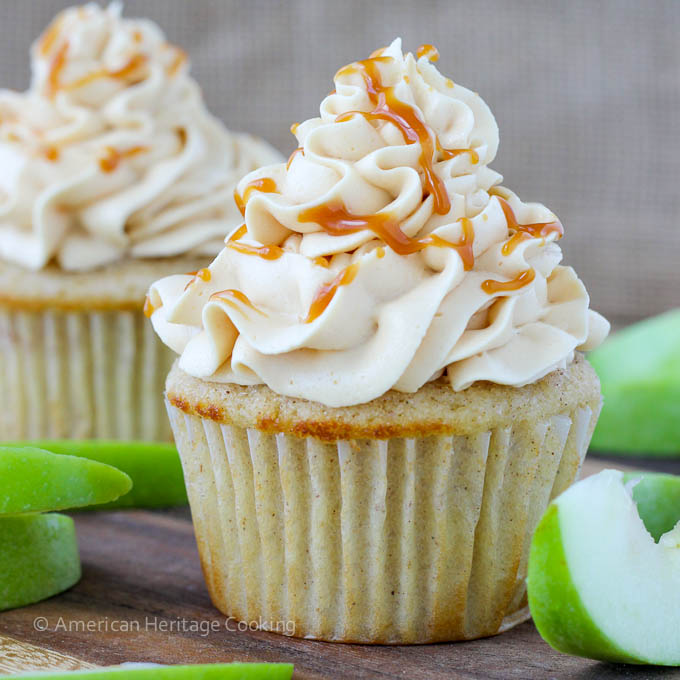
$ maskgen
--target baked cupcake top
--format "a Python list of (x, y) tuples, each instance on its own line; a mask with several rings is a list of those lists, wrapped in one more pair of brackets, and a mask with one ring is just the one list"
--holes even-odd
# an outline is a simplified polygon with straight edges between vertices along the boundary
[(167, 42), (158, 26), (147, 20), (122, 19), (120, 4), (114, 3), (104, 10), (94, 3), (62, 11), (31, 49), (31, 85), (25, 93), (0, 90), (0, 258), (36, 270), (55, 260), (65, 270), (88, 270), (127, 257), (139, 258), (164, 257), (187, 253), (215, 255), (223, 244), (224, 234), (241, 221), (232, 197), (236, 181), (254, 168), (280, 160), (280, 155), (264, 142), (247, 135), (230, 133), (205, 107), (199, 86), (190, 76), (186, 53)]
[(562, 226), (556, 216), (540, 203), (523, 203), (513, 192), (499, 186), (502, 177), (488, 167), (498, 148), (498, 129), (493, 115), (480, 96), (443, 77), (431, 63), (439, 56), (431, 45), (403, 55), (399, 38), (367, 59), (344, 67), (335, 75), (335, 90), (322, 101), (319, 116), (292, 127), (299, 145), (287, 162), (259, 169), (240, 180), (236, 196), (246, 223), (227, 236), (225, 246), (210, 266), (193, 277), (178, 275), (161, 279), (150, 288), (146, 309), (160, 338), (180, 355), (179, 367), (194, 377), (243, 385), (264, 383), (278, 393), (338, 407), (365, 403), (392, 389), (410, 393), (445, 373), (454, 391), (478, 381), (524, 386), (571, 362), (575, 351), (600, 344), (610, 325), (589, 307), (589, 295), (571, 267), (560, 266)]

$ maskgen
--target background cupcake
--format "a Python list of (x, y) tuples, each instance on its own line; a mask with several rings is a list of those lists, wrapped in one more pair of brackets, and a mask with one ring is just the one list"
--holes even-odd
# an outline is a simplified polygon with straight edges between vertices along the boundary
[(499, 184), (502, 178), (488, 167), (498, 147), (498, 130), (491, 112), (479, 96), (441, 76), (431, 63), (438, 55), (430, 45), (403, 56), (399, 39), (369, 59), (346, 66), (335, 75), (335, 89), (321, 104), (320, 116), (293, 127), (300, 146), (287, 162), (256, 170), (238, 183), (238, 200), (245, 205), (245, 226), (234, 231), (202, 280), (176, 274), (153, 284), (149, 296), (154, 329), (180, 356), (166, 383), (170, 417), (183, 464), (206, 578), (215, 604), (225, 613), (272, 627), (269, 622), (295, 620), (296, 635), (333, 640), (390, 643), (435, 642), (494, 634), (527, 617), (524, 578), (529, 538), (548, 501), (576, 477), (600, 408), (599, 383), (578, 351), (600, 344), (609, 324), (589, 308), (588, 293), (572, 269), (560, 265), (562, 225), (544, 205), (524, 202)]
[(140, 313), (144, 293), (151, 281), (167, 272), (199, 270), (205, 259), (219, 251), (225, 233), (238, 224), (240, 216), (232, 198), (235, 183), (244, 173), (280, 157), (268, 144), (246, 135), (231, 134), (206, 110), (199, 87), (191, 77), (185, 52), (167, 43), (160, 29), (150, 21), (122, 19), (119, 3), (104, 9), (95, 4), (64, 10), (31, 49), (32, 82), (27, 92), (0, 91), (0, 388), (6, 396), (0, 416), (0, 438), (66, 437), (167, 438), (169, 433), (157, 392), (170, 363), (170, 354), (154, 338)]

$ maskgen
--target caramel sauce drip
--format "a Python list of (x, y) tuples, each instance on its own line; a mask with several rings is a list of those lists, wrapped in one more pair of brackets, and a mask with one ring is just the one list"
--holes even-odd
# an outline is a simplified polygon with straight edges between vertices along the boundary
[(239, 309), (237, 302), (242, 304), (252, 309), (258, 313), (264, 316), (265, 314), (255, 306), (243, 292), (233, 289), (227, 289), (215, 293), (210, 296), (210, 300), (219, 300), (236, 309)]
[(186, 274), (192, 276), (192, 278), (187, 284), (184, 289), (186, 291), (198, 278), (208, 283), (211, 279), (211, 271), (207, 268), (202, 268), (197, 271), (193, 272), (189, 272)]
[(99, 159), (99, 164), (102, 171), (106, 173), (110, 173), (116, 170), (118, 166), (123, 159), (132, 157), (141, 153), (148, 151), (148, 147), (144, 146), (135, 146), (123, 151), (107, 146), (105, 149), (105, 155)]
[(326, 309), (332, 300), (340, 286), (348, 285), (355, 279), (359, 267), (358, 263), (354, 263), (344, 269), (330, 282), (320, 287), (311, 304), (306, 318), (304, 323), (310, 323), (319, 317)]
[(230, 236), (227, 242), (228, 243), (233, 241), (237, 241), (243, 237), (247, 232), (247, 225), (243, 224)]
[(517, 290), (527, 285), (533, 281), (535, 277), (535, 271), (532, 269), (528, 269), (523, 271), (512, 280), (505, 282), (489, 279), (482, 282), (481, 286), (484, 292), (490, 295), (500, 292), (508, 292)]
[(253, 191), (258, 191), (264, 193), (276, 193), (278, 190), (275, 180), (269, 177), (265, 177), (253, 180), (246, 185), (242, 196), (239, 194), (237, 189), (234, 190), (234, 200), (242, 216), (245, 216), (245, 206)]
[(51, 162), (55, 162), (59, 160), (60, 155), (60, 151), (58, 147), (50, 146), (44, 149), (44, 155), (47, 160)]
[(150, 300), (148, 295), (146, 295), (143, 310), (144, 315), (148, 318), (150, 318), (157, 308), (153, 306)]
[(135, 77), (140, 68), (147, 62), (147, 56), (140, 54), (134, 55), (129, 62), (119, 69), (113, 70), (101, 69), (95, 70), (69, 83), (61, 83), (61, 75), (66, 63), (66, 58), (70, 44), (66, 40), (56, 53), (50, 65), (47, 80), (47, 93), (49, 97), (54, 97), (59, 90), (74, 90), (101, 78), (108, 78), (124, 80), (129, 80), (131, 84), (139, 81)]
[(61, 15), (56, 17), (43, 33), (38, 44), (38, 51), (41, 56), (47, 56), (52, 49), (61, 34), (61, 29), (63, 22), (63, 15)]
[(369, 99), (375, 108), (371, 112), (351, 111), (337, 116), (336, 121), (341, 122), (355, 115), (361, 115), (370, 120), (382, 120), (392, 123), (400, 129), (408, 144), (420, 142), (421, 152), (419, 163), (425, 176), (425, 185), (434, 199), (434, 211), (438, 214), (446, 214), (450, 209), (450, 201), (444, 183), (434, 172), (433, 165), (436, 153), (436, 147), (430, 129), (417, 113), (415, 108), (397, 98), (394, 93), (394, 88), (383, 86), (378, 63), (392, 61), (389, 57), (378, 56), (351, 64), (340, 70), (337, 75), (353, 73), (360, 73), (364, 81)]
[(228, 247), (242, 254), (258, 256), (266, 260), (274, 260), (278, 259), (284, 254), (284, 250), (280, 247), (275, 245), (261, 246), (246, 244), (236, 240), (228, 242), (227, 247)]
[(72, 90), (77, 89), (97, 80), (103, 78), (108, 78), (122, 80), (129, 80), (131, 85), (142, 80), (135, 77), (142, 66), (146, 64), (147, 60), (147, 56), (140, 54), (135, 54), (121, 69), (113, 70), (101, 69), (93, 71), (86, 75), (67, 84), (59, 84), (59, 88), (66, 90)]
[(474, 264), (472, 249), (474, 238), (474, 231), (471, 220), (462, 218), (463, 238), (459, 244), (454, 244), (436, 235), (430, 235), (417, 239), (410, 238), (401, 230), (397, 219), (391, 213), (378, 213), (366, 216), (359, 216), (349, 213), (341, 203), (331, 203), (308, 208), (300, 212), (298, 218), (300, 222), (313, 222), (319, 224), (323, 230), (334, 236), (338, 236), (356, 233), (365, 229), (369, 229), (399, 255), (407, 255), (419, 252), (429, 246), (442, 247), (449, 247), (457, 250), (463, 261), (465, 270), (471, 269)]
[(433, 62), (437, 62), (439, 60), (440, 56), (439, 52), (436, 47), (430, 44), (423, 44), (418, 47), (416, 52), (416, 56), (419, 60), (423, 55), (427, 57), (429, 61)]
[(544, 238), (554, 233), (558, 234), (558, 238), (562, 237), (564, 230), (560, 222), (556, 221), (544, 223), (520, 224), (517, 220), (513, 210), (508, 202), (497, 194), (493, 194), (496, 195), (503, 211), (508, 225), (508, 229), (515, 232), (504, 244), (501, 253), (506, 256), (512, 253), (519, 243), (530, 238)]
[(68, 42), (64, 42), (64, 44), (59, 48), (51, 62), (47, 79), (47, 95), (51, 98), (55, 96), (61, 85), (60, 84), (61, 74), (66, 64), (66, 58), (69, 46)]
[(479, 163), (479, 156), (476, 150), (471, 148), (455, 149), (446, 149), (438, 145), (438, 150), (441, 154), (444, 161), (455, 157), (459, 155), (464, 153), (468, 153), (470, 157), (470, 161), (473, 165)]
[(286, 165), (286, 169), (289, 170), (292, 163), (297, 154), (304, 156), (304, 150), (302, 147), (298, 147), (291, 153), (289, 157)]
[(280, 247), (275, 245), (261, 246), (257, 246), (249, 244), (241, 243), (240, 240), (247, 232), (247, 226), (244, 224), (231, 235), (226, 243), (226, 246), (242, 254), (258, 256), (266, 260), (275, 260), (279, 258), (284, 254), (284, 250)]
[(180, 68), (187, 60), (187, 55), (185, 51), (178, 47), (174, 46), (170, 46), (175, 52), (175, 57), (173, 61), (167, 69), (167, 73), (170, 77), (174, 76), (178, 72)]
[(463, 263), (464, 271), (469, 271), (473, 268), (475, 260), (473, 251), (474, 239), (475, 236), (473, 222), (468, 218), (461, 218), (461, 222), (463, 235), (460, 243), (454, 244), (434, 234), (430, 235), (418, 240), (424, 247), (429, 246), (452, 248), (458, 253)]

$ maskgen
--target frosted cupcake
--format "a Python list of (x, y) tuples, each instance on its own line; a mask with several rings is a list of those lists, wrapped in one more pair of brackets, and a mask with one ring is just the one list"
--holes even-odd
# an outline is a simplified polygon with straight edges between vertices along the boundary
[(150, 21), (122, 19), (118, 3), (104, 9), (92, 4), (63, 11), (31, 49), (32, 82), (27, 92), (0, 91), (0, 391), (7, 396), (0, 411), (0, 439), (47, 437), (101, 437), (163, 439), (171, 436), (159, 393), (173, 356), (154, 336), (141, 313), (145, 292), (152, 281), (171, 272), (197, 270), (220, 250), (225, 232), (241, 223), (232, 197), (236, 180), (256, 167), (279, 160), (279, 155), (265, 143), (248, 136), (231, 134), (207, 111), (183, 51), (167, 43), (160, 29)]
[(203, 280), (176, 274), (150, 287), (151, 322), (164, 342), (180, 355), (166, 382), (169, 414), (184, 468), (204, 572), (214, 604), (225, 613), (275, 631), (292, 620), (297, 636), (349, 642), (410, 643), (466, 639), (495, 634), (528, 617), (524, 582), (530, 535), (550, 499), (575, 480), (600, 409), (599, 381), (579, 351), (597, 345), (608, 332), (608, 322), (590, 309), (587, 291), (572, 269), (560, 265), (562, 226), (554, 213), (499, 186), (502, 177), (488, 167), (497, 152), (498, 132), (494, 117), (479, 96), (441, 76), (432, 64), (437, 52), (426, 46), (404, 56), (399, 39), (367, 60), (345, 66), (335, 76), (336, 90), (321, 103), (321, 115), (294, 127), (299, 146), (289, 160), (251, 173), (239, 182), (237, 198), (244, 208), (245, 224), (231, 234)]

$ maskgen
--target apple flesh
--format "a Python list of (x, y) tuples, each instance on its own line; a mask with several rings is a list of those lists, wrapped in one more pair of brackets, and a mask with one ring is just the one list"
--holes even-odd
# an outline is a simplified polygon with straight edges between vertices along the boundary
[[(543, 638), (557, 650), (574, 655), (614, 662), (680, 665), (680, 523), (655, 541), (643, 522), (630, 489), (620, 471), (606, 470), (577, 483), (554, 500), (539, 523), (532, 541), (528, 571), (528, 599), (535, 624)], [(680, 508), (673, 502), (678, 482), (677, 477), (670, 498), (674, 511), (667, 511), (663, 524), (680, 519)], [(652, 504), (640, 503), (640, 510), (655, 513)], [(654, 480), (650, 486), (660, 488)], [(656, 520), (648, 515), (647, 522)]]
[(23, 606), (48, 598), (69, 588), (80, 579), (81, 569), (73, 519), (59, 514), (29, 514), (25, 515), (0, 518), (0, 611)]
[(64, 454), (89, 459), (113, 466), (126, 473), (133, 480), (133, 489), (116, 500), (95, 509), (104, 510), (119, 508), (153, 508), (186, 505), (188, 502), (181, 463), (176, 448), (173, 444), (163, 443), (127, 441), (87, 440), (40, 440), (32, 442), (12, 442), (11, 446), (32, 446), (47, 450), (56, 454)]
[(604, 403), (591, 443), (592, 449), (610, 453), (629, 454), (641, 453), (662, 457), (680, 457), (680, 308), (665, 314), (640, 322), (614, 334), (600, 347), (588, 354), (588, 358), (600, 377)]
[(1, 445), (0, 450), (0, 515), (59, 510), (86, 506), (111, 501), (129, 492), (132, 482), (126, 474), (108, 465), (98, 462), (66, 455), (57, 455), (44, 450), (30, 447), (17, 447)]
[(131, 667), (114, 667), (72, 672), (30, 673), (13, 676), (25, 680), (69, 680), (73, 678), (79, 680), (107, 680), (111, 678), (122, 677), (126, 680), (289, 680), (293, 672), (293, 664), (261, 663), (230, 663), (226, 664), (213, 664), (169, 666)]

